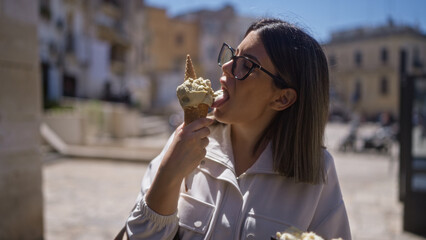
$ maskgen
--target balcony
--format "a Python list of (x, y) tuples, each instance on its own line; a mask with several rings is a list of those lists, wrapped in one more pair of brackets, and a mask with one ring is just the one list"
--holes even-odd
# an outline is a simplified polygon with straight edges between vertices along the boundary
[(101, 3), (100, 11), (106, 15), (117, 20), (121, 18), (122, 14), (121, 13), (120, 3), (119, 5), (118, 1), (106, 1), (104, 0), (102, 4)]
[(111, 72), (117, 75), (123, 75), (125, 71), (125, 62), (116, 60), (111, 60), (110, 67)]
[(119, 44), (127, 48), (128, 46), (129, 48), (130, 44), (127, 34), (121, 32), (107, 26), (102, 25), (98, 25), (97, 30), (97, 35), (99, 38), (104, 40), (115, 44)]
[(123, 75), (125, 71), (125, 68), (127, 48), (119, 44), (114, 44), (111, 46), (110, 57), (110, 68), (112, 73), (119, 75)]
[(99, 38), (109, 42), (119, 44), (125, 46), (129, 46), (129, 41), (128, 36), (125, 30), (122, 21), (124, 20), (120, 19), (115, 19), (104, 13), (104, 11), (101, 11), (96, 14), (95, 20), (97, 27), (97, 35)]

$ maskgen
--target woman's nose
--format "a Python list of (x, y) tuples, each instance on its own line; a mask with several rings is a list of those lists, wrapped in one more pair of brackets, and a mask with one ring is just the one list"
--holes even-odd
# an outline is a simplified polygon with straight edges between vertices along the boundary
[(233, 60), (232, 58), (231, 60), (227, 62), (222, 65), (222, 69), (223, 73), (229, 76), (233, 76), (232, 72)]

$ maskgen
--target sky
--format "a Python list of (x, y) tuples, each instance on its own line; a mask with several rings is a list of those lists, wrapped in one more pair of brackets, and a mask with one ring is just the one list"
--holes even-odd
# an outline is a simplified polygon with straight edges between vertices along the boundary
[(172, 17), (181, 14), (202, 9), (218, 10), (226, 4), (230, 4), (234, 7), (238, 14), (245, 16), (258, 17), (277, 17), (296, 24), (309, 32), (320, 42), (327, 42), (330, 38), (331, 33), (335, 31), (359, 27), (363, 26), (372, 27), (383, 25), (387, 23), (391, 17), (396, 25), (409, 25), (418, 27), (424, 33), (426, 33), (426, 0), (145, 0), (146, 4), (152, 6), (159, 7), (167, 9), (168, 15)]

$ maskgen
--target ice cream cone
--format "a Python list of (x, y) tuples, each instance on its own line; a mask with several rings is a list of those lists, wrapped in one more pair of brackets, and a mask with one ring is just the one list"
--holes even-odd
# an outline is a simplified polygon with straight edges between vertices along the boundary
[[(207, 116), (209, 105), (202, 103), (201, 103), (197, 105), (199, 106), (192, 106), (184, 107), (184, 117), (185, 125), (187, 125), (193, 121), (200, 118), (205, 117)], [(185, 81), (190, 78), (195, 79), (197, 78), (189, 53), (186, 58), (185, 71), (184, 81)]]
[(209, 107), (207, 104), (202, 103), (197, 106), (198, 107), (189, 106), (184, 108), (184, 119), (185, 125), (187, 125), (193, 121), (207, 116), (208, 111)]
[(187, 54), (185, 68), (185, 73), (184, 80), (186, 80), (190, 78), (195, 79), (197, 78), (196, 75), (192, 62), (192, 61), (189, 54)]

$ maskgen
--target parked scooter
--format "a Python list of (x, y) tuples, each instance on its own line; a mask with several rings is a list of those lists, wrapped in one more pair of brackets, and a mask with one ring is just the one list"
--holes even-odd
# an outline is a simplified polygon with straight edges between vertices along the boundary
[(363, 139), (363, 150), (373, 149), (382, 152), (389, 152), (393, 142), (396, 140), (396, 133), (393, 126), (383, 126), (376, 130), (372, 135), (367, 137)]

